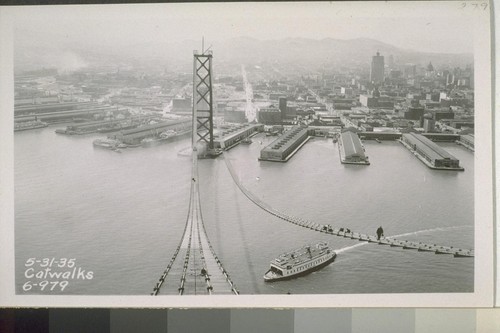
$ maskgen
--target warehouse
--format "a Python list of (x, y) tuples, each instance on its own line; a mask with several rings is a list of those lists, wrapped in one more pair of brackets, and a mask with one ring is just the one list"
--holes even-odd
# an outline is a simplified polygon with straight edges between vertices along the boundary
[(365, 154), (364, 148), (357, 134), (349, 130), (343, 131), (340, 136), (339, 145), (340, 156), (342, 164), (356, 164), (369, 165), (370, 163), (368, 158)]
[(433, 169), (448, 170), (464, 170), (459, 164), (459, 160), (432, 141), (422, 135), (414, 133), (403, 134), (401, 141), (408, 149), (415, 153), (416, 156), (429, 167)]
[(298, 150), (306, 141), (309, 137), (307, 127), (297, 126), (293, 127), (261, 150), (259, 160), (270, 161), (274, 161), (285, 162), (292, 157), (294, 152)]

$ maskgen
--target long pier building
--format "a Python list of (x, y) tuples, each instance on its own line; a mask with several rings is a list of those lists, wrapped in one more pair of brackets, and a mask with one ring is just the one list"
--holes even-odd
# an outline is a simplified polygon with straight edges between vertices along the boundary
[(103, 133), (113, 132), (117, 132), (121, 130), (125, 130), (137, 127), (142, 124), (146, 123), (158, 117), (150, 116), (140, 116), (132, 116), (127, 118), (119, 119), (92, 121), (81, 123), (73, 123), (67, 126), (66, 129), (56, 129), (55, 132), (59, 134), (80, 135), (98, 132)]
[(474, 151), (474, 135), (470, 134), (466, 134), (468, 135), (460, 135), (460, 137), (456, 142), (456, 143), (461, 145), (472, 151)]
[(293, 127), (261, 150), (259, 160), (268, 161), (272, 161), (285, 162), (289, 160), (297, 150), (301, 148), (304, 143), (309, 139), (309, 132), (308, 127), (296, 126)]
[(14, 108), (14, 116), (35, 115), (43, 113), (48, 113), (62, 111), (66, 111), (82, 109), (89, 109), (96, 108), (100, 106), (97, 102), (65, 102), (61, 103), (34, 104), (22, 105), (16, 105)]
[(431, 169), (446, 170), (455, 170), (462, 171), (465, 169), (459, 165), (459, 160), (432, 141), (422, 135), (414, 133), (407, 133), (402, 135), (401, 143), (412, 152), (424, 163)]
[(431, 140), (431, 141), (440, 142), (454, 142), (460, 138), (460, 135), (451, 133), (422, 133), (423, 136)]
[(369, 165), (370, 163), (368, 158), (365, 154), (364, 148), (357, 134), (349, 130), (347, 130), (341, 133), (339, 143), (339, 150), (341, 163), (346, 164), (350, 164)]
[(118, 140), (128, 145), (140, 145), (143, 139), (148, 138), (157, 137), (160, 133), (169, 130), (177, 131), (178, 135), (186, 134), (192, 131), (192, 119), (182, 119), (184, 120), (169, 121), (165, 121), (154, 124), (147, 125), (139, 127), (132, 129), (120, 131), (121, 132), (107, 136), (113, 139)]
[(101, 115), (105, 115), (109, 113), (115, 113), (123, 111), (117, 107), (113, 106), (98, 106), (87, 109), (60, 110), (48, 112), (37, 112), (32, 114), (18, 115), (14, 115), (14, 121), (17, 122), (30, 121), (34, 121), (38, 120), (52, 123), (68, 121), (68, 119), (81, 118), (87, 118), (91, 119), (97, 114)]
[(360, 139), (369, 140), (374, 140), (379, 139), (377, 140), (392, 141), (398, 140), (402, 137), (402, 133), (393, 131), (387, 132), (383, 131), (385, 132), (359, 132), (358, 135)]
[(246, 124), (242, 125), (237, 125), (227, 128), (220, 129), (223, 131), (215, 136), (214, 145), (216, 149), (222, 148), (227, 150), (231, 148), (239, 143), (243, 140), (251, 136), (255, 133), (263, 131), (265, 125), (261, 124)]

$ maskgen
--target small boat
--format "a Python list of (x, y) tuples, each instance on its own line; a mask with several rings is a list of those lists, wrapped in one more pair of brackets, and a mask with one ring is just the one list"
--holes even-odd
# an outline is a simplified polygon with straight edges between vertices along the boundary
[(382, 141), (377, 138), (375, 138), (375, 141), (379, 143), (382, 143), (380, 142)]
[(271, 282), (285, 280), (308, 274), (321, 268), (326, 266), (335, 260), (336, 256), (336, 252), (331, 249), (326, 242), (321, 242), (319, 243), (310, 245), (306, 245), (302, 247), (282, 254), (270, 262), (270, 269), (264, 274), (264, 281)]
[(110, 149), (112, 150), (122, 143), (122, 142), (119, 141), (114, 139), (106, 138), (104, 138), (94, 139), (93, 144), (96, 148), (97, 147), (108, 149)]

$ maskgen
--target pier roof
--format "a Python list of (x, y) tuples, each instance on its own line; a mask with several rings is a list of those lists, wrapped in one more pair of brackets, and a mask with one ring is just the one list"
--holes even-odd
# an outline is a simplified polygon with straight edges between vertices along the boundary
[(160, 122), (153, 124), (143, 126), (128, 130), (121, 131), (123, 135), (129, 135), (143, 132), (158, 129), (162, 129), (168, 126), (171, 126), (184, 123), (190, 123), (192, 119), (184, 119), (180, 120), (171, 120)]
[(445, 159), (458, 160), (454, 156), (449, 153), (444, 149), (435, 143), (424, 136), (419, 134), (413, 133), (402, 134), (414, 144), (415, 144), (428, 156), (433, 160)]
[(363, 157), (365, 156), (363, 146), (362, 148), (361, 142), (356, 133), (349, 131), (344, 131), (341, 135), (342, 142), (342, 146), (344, 150), (345, 156), (347, 157), (355, 155)]
[(296, 126), (286, 132), (268, 145), (262, 150), (268, 150), (285, 151), (298, 140), (306, 134), (308, 128), (299, 126)]

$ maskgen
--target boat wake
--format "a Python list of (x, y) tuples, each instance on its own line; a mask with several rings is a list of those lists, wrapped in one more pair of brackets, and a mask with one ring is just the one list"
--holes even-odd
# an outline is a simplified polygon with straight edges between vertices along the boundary
[(463, 225), (461, 226), (441, 227), (438, 228), (426, 229), (418, 231), (405, 233), (386, 237), (387, 238), (391, 239), (391, 238), (408, 236), (412, 235), (416, 235), (428, 232), (443, 231), (451, 230), (456, 229), (468, 228), (472, 228), (472, 226)]
[(354, 249), (361, 246), (369, 244), (370, 243), (368, 243), (362, 242), (364, 243), (360, 243), (350, 246), (339, 249), (337, 249), (334, 251), (338, 254)]
[[(388, 239), (393, 239), (397, 237), (401, 237), (421, 234), (424, 233), (434, 232), (439, 231), (446, 231), (455, 229), (472, 228), (472, 226), (462, 225), (461, 226), (441, 227), (437, 228), (425, 229), (417, 231), (404, 233), (396, 235), (385, 237)], [(364, 242), (363, 243), (359, 243), (354, 245), (345, 247), (340, 249), (336, 249), (335, 252), (338, 254), (352, 250), (358, 247), (370, 244), (371, 243)]]

